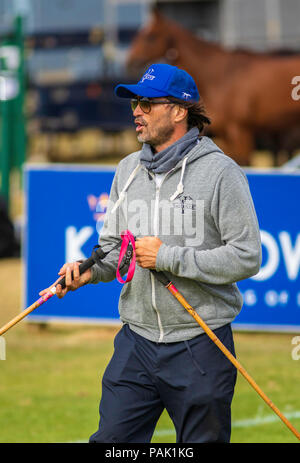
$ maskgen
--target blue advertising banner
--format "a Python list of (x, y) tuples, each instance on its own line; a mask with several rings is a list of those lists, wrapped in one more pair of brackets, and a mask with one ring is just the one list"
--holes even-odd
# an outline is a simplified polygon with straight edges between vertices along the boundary
[(287, 174), (279, 170), (263, 171), (246, 171), (259, 223), (261, 235), (263, 258), (260, 272), (252, 278), (239, 282), (238, 286), (243, 295), (244, 301), (244, 307), (235, 322), (235, 328), (260, 328), (274, 330), (284, 330), (291, 331), (300, 329), (300, 292), (299, 281), (300, 259), (300, 218), (299, 209), (300, 187), (300, 174), (291, 173)]
[[(24, 250), (25, 254), (24, 309), (38, 298), (39, 291), (49, 286), (58, 278), (57, 272), (64, 263), (89, 257), (93, 248), (98, 242), (98, 234), (102, 225), (115, 168), (109, 167), (62, 165), (27, 166), (25, 172), (27, 219)], [(244, 298), (244, 307), (232, 326), (236, 329), (294, 331), (300, 329), (300, 290), (299, 286), (300, 252), (299, 202), (300, 192), (300, 174), (281, 173), (279, 170), (257, 171), (250, 169), (246, 171), (260, 226), (263, 255), (261, 270), (255, 277), (238, 282), (238, 286)], [(88, 285), (60, 300), (54, 297), (27, 318), (32, 321), (75, 321), (96, 323), (119, 323), (118, 300), (122, 285), (116, 280), (110, 283), (95, 285)]]
[[(85, 259), (91, 255), (94, 246), (98, 244), (98, 236), (104, 216), (115, 168), (104, 168), (77, 166), (56, 165), (47, 167), (27, 166), (25, 173), (25, 179), (27, 219), (25, 242), (25, 306), (28, 306), (38, 299), (38, 294), (40, 290), (48, 287), (59, 277), (57, 273), (65, 262), (71, 262), (78, 259)], [(54, 297), (37, 309), (28, 318), (32, 320), (49, 321), (59, 320), (76, 321), (99, 321), (114, 322), (118, 321), (118, 301), (121, 285), (117, 280), (108, 284), (94, 285), (88, 285), (60, 300)]]

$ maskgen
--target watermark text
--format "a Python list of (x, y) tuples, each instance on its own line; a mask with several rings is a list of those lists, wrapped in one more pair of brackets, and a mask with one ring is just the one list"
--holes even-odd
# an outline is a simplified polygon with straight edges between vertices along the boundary
[(6, 360), (6, 343), (5, 338), (4, 338), (0, 336), (0, 360)]

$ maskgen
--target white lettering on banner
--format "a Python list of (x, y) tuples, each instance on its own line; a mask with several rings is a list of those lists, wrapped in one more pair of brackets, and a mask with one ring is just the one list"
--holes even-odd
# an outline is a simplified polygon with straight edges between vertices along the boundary
[(283, 231), (283, 232), (279, 233), (279, 238), (282, 249), (283, 254), (286, 267), (288, 276), (290, 280), (296, 280), (298, 275), (300, 266), (300, 234), (298, 234), (295, 246), (293, 247), (291, 243), (291, 239), (289, 233)]
[[(293, 247), (289, 232), (284, 231), (279, 232), (279, 243), (282, 251), (283, 259), (286, 269), (288, 278), (295, 281), (298, 277), (300, 266), (300, 234), (297, 235), (296, 241)], [(266, 263), (261, 268), (258, 274), (250, 278), (257, 281), (263, 281), (272, 277), (277, 271), (280, 261), (280, 248), (274, 237), (269, 233), (261, 229), (261, 242), (267, 251), (267, 256)]]
[(258, 274), (252, 277), (253, 280), (262, 281), (270, 278), (276, 271), (278, 267), (279, 263), (279, 253), (278, 246), (275, 240), (272, 235), (265, 231), (261, 230), (260, 234), (261, 236), (261, 242), (266, 248), (268, 252), (268, 258), (266, 264), (262, 266)]
[[(286, 270), (288, 279), (294, 281), (298, 278), (300, 269), (300, 232), (296, 237), (294, 246), (290, 234), (286, 231), (282, 231), (278, 233), (279, 244), (276, 240), (268, 231), (260, 230), (261, 242), (267, 251), (265, 262), (261, 267), (257, 275), (249, 278), (256, 281), (264, 281), (269, 279), (277, 272), (280, 262), (280, 255), (282, 255), (283, 260)], [(87, 259), (82, 251), (82, 247), (92, 235), (94, 231), (92, 226), (85, 226), (78, 230), (73, 225), (66, 228), (65, 236), (66, 244), (66, 262), (70, 262), (81, 259)], [(131, 229), (136, 233), (138, 232), (144, 235), (151, 234), (148, 229), (149, 225), (147, 210), (142, 200), (136, 200), (131, 202), (129, 209), (132, 215), (128, 221), (129, 229)], [(186, 237), (189, 246), (196, 245), (195, 241), (199, 239), (200, 245), (203, 240), (204, 235), (203, 222), (203, 205), (200, 200), (196, 210), (200, 213), (195, 216), (195, 224), (191, 222), (191, 218), (186, 214), (182, 223)], [(165, 228), (161, 230), (165, 235), (176, 230), (170, 230), (170, 212), (163, 203), (160, 205), (164, 219), (163, 223)], [(256, 305), (255, 293), (248, 292), (245, 296), (247, 300), (247, 305)], [(269, 305), (273, 305), (273, 298), (271, 294), (265, 298)], [(195, 232), (195, 236), (189, 237), (186, 229), (187, 228), (189, 233)], [(284, 302), (280, 299), (281, 303)]]
[(256, 292), (250, 289), (248, 290), (246, 290), (243, 295), (244, 303), (248, 306), (254, 306), (257, 302), (257, 297)]
[(81, 248), (86, 242), (90, 238), (94, 231), (93, 227), (89, 226), (85, 226), (78, 231), (74, 226), (67, 227), (65, 236), (66, 242), (66, 262), (74, 262), (74, 261), (87, 258), (82, 251)]
[(265, 293), (265, 301), (268, 306), (273, 307), (277, 306), (278, 305), (286, 305), (288, 301), (289, 297), (289, 293), (285, 292), (287, 291), (282, 291), (279, 293), (274, 290), (270, 290)]
[[(243, 290), (242, 294), (244, 305), (248, 307), (253, 307), (259, 303), (264, 302), (266, 306), (274, 308), (279, 306), (283, 307), (289, 304), (294, 304), (294, 299), (293, 294), (291, 294), (286, 290), (277, 291), (272, 289), (267, 291), (263, 294), (257, 294), (256, 290), (248, 289), (244, 291)], [(300, 306), (300, 292), (296, 296), (296, 305)]]

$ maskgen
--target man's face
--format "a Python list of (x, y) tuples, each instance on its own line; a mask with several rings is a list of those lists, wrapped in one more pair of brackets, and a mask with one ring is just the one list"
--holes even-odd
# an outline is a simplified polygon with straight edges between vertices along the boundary
[(155, 104), (151, 104), (151, 109), (149, 113), (144, 113), (139, 104), (133, 112), (134, 120), (136, 127), (137, 138), (139, 142), (149, 144), (155, 148), (166, 143), (170, 139), (174, 132), (175, 126), (172, 115), (172, 110), (175, 106), (171, 104), (156, 104), (160, 101), (165, 102), (166, 98), (160, 97), (162, 98), (151, 98), (151, 101), (155, 101)]

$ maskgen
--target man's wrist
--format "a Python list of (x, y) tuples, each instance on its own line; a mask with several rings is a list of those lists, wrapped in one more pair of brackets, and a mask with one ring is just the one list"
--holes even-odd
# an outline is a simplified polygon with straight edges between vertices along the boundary
[(162, 243), (157, 253), (156, 260), (156, 270), (159, 271), (167, 271), (169, 266), (168, 262), (169, 260), (170, 251), (170, 247), (168, 246), (164, 243)]

